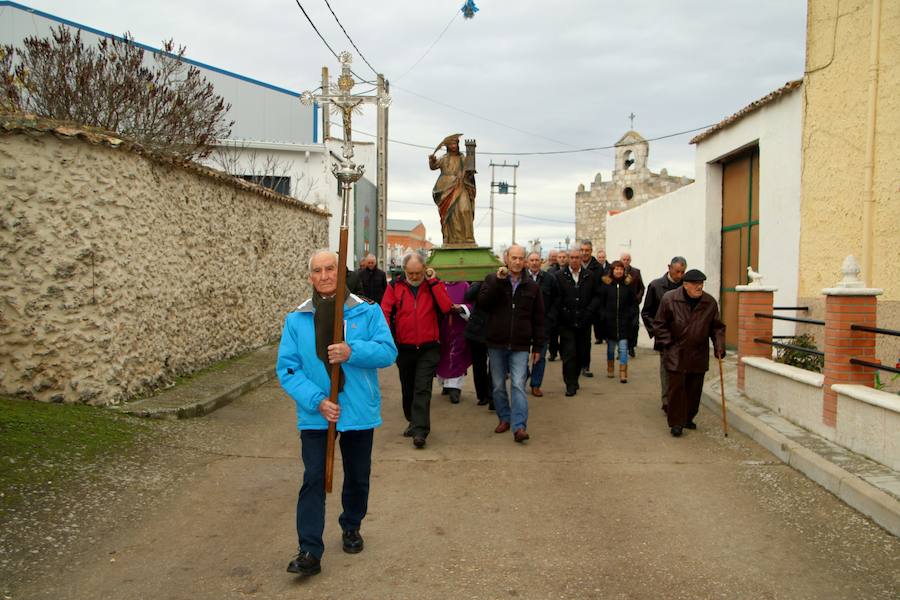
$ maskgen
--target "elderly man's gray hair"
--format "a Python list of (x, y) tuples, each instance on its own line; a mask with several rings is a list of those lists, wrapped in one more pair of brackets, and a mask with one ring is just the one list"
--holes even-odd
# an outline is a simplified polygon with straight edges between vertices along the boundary
[(687, 263), (685, 258), (681, 256), (676, 256), (671, 259), (670, 264), (670, 265), (679, 264), (686, 268), (687, 264)]
[(584, 239), (581, 241), (581, 245), (586, 245), (593, 247), (592, 241), (589, 239)]
[(322, 248), (314, 251), (310, 256), (308, 263), (308, 271), (312, 272), (312, 265), (314, 258), (320, 255), (325, 254), (331, 255), (334, 259), (337, 265), (339, 258), (338, 254), (326, 248)]
[(415, 258), (417, 260), (424, 266), (426, 262), (426, 258), (424, 254), (420, 251), (414, 251), (408, 253), (403, 256), (401, 263), (402, 268), (405, 270), (409, 261)]

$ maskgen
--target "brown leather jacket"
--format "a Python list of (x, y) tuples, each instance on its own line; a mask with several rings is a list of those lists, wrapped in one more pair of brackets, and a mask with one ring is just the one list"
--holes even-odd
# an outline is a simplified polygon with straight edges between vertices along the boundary
[(692, 310), (683, 287), (665, 293), (661, 301), (653, 323), (654, 349), (662, 351), (662, 365), (666, 370), (687, 373), (701, 373), (709, 370), (709, 340), (712, 340), (716, 356), (725, 356), (725, 325), (719, 317), (718, 304), (712, 296), (704, 292), (697, 305)]

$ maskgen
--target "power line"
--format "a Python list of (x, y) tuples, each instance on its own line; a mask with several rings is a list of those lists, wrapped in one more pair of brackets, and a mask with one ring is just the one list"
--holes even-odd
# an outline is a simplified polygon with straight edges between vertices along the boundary
[(398, 81), (408, 74), (427, 56), (434, 47), (442, 38), (462, 12), (460, 11), (455, 11), (454, 15), (431, 45), (428, 48), (411, 67), (393, 81)]
[[(515, 216), (541, 221), (546, 221), (571, 225), (576, 222), (573, 220), (562, 220), (543, 217), (539, 217), (521, 213), (517, 211)], [(389, 204), (400, 204), (433, 207), (436, 205), (422, 202), (391, 200), (390, 199)], [(508, 211), (495, 207), (495, 210), (511, 215), (514, 214), (510, 211)], [(485, 208), (486, 212), (482, 216), (481, 221), (489, 213), (489, 209)]]
[[(323, 43), (335, 58), (340, 62), (340, 57), (330, 45), (318, 29), (300, 2), (300, 0), (295, 0), (296, 3), (309, 23)], [(363, 82), (369, 83), (362, 77), (357, 74), (351, 69), (350, 72), (360, 80)]]
[[(478, 151), (478, 154), (488, 155), (511, 156), (532, 156), (555, 155), (589, 152), (613, 149), (632, 144), (616, 144), (569, 150), (549, 151), (511, 152), (489, 151)], [(645, 141), (656, 141), (684, 135), (698, 131), (705, 130), (714, 125), (711, 124), (695, 128), (645, 139)], [(392, 143), (429, 150), (434, 150), (433, 146), (428, 146), (389, 138), (388, 141)], [(353, 132), (370, 137), (376, 137), (374, 134), (354, 129)]]
[(571, 146), (571, 144), (564, 142), (545, 136), (527, 131), (477, 114), (420, 94), (395, 84), (392, 87), (406, 92), (430, 102), (440, 105), (473, 117), (482, 120), (528, 135), (541, 138), (564, 146)]
[(374, 74), (378, 75), (378, 72), (365, 57), (361, 51), (349, 35), (344, 27), (338, 18), (330, 5), (329, 0), (325, 0), (325, 3), (333, 16), (335, 20), (340, 27), (344, 34), (350, 42), (353, 47), (366, 64), (367, 64)]

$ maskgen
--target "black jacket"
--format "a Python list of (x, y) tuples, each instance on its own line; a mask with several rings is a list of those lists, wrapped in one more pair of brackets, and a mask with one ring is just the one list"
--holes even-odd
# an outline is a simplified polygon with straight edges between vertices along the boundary
[(588, 269), (592, 271), (598, 278), (606, 274), (603, 266), (596, 258), (592, 256), (591, 259), (587, 265), (582, 265), (582, 269)]
[[(555, 275), (547, 271), (538, 271), (536, 284), (537, 283), (541, 290), (543, 298), (544, 312), (544, 326), (545, 334), (548, 338), (556, 333), (556, 329), (559, 292), (558, 284)], [(531, 278), (531, 271), (525, 268), (528, 277)]]
[(591, 326), (598, 312), (600, 300), (599, 289), (600, 278), (594, 272), (582, 267), (577, 286), (572, 276), (571, 271), (568, 266), (557, 273), (557, 278), (560, 294), (558, 305), (558, 326), (582, 328)]
[(545, 341), (543, 297), (539, 286), (528, 277), (523, 270), (521, 281), (513, 294), (510, 278), (500, 279), (493, 273), (485, 278), (478, 295), (478, 308), (489, 313), (485, 337), (487, 347), (504, 348), (515, 351), (541, 352)]
[(635, 294), (638, 305), (642, 302), (645, 290), (645, 285), (642, 279), (641, 273), (639, 269), (634, 267), (630, 267), (625, 270), (625, 275), (631, 277), (631, 282), (630, 286)]
[(377, 268), (371, 270), (367, 268), (360, 269), (358, 273), (364, 296), (380, 304), (387, 287), (387, 281), (385, 273)]
[(477, 305), (478, 294), (482, 285), (482, 281), (477, 281), (472, 283), (466, 291), (464, 297), (465, 302), (473, 304), (472, 309), (464, 331), (464, 336), (466, 339), (484, 344), (488, 317), (488, 313)]
[(666, 292), (682, 286), (681, 282), (675, 283), (671, 282), (666, 272), (662, 277), (652, 280), (647, 289), (644, 304), (640, 314), (643, 322), (651, 338), (653, 337), (653, 321), (659, 308), (660, 303), (663, 296)]
[(638, 313), (638, 304), (631, 287), (631, 280), (628, 275), (618, 282), (607, 275), (602, 278), (602, 284), (600, 294), (600, 310), (602, 314), (604, 337), (611, 340), (630, 339), (632, 334), (633, 325)]

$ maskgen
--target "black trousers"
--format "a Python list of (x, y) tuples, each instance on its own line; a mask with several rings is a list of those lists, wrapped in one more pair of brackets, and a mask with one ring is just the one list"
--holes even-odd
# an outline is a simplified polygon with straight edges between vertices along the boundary
[(667, 422), (670, 427), (683, 426), (688, 422), (693, 420), (699, 412), (699, 407), (705, 373), (685, 373), (674, 371), (668, 371), (668, 379)]
[(640, 318), (638, 317), (632, 322), (631, 327), (630, 334), (628, 340), (628, 349), (633, 350), (637, 345), (638, 338), (640, 327)]
[[(326, 501), (324, 487), (327, 440), (327, 430), (304, 430), (300, 432), (301, 444), (301, 455), (304, 468), (303, 479), (297, 502), (296, 523), (300, 548), (320, 558), (324, 551), (323, 534), (324, 530)], [(373, 444), (373, 429), (340, 432), (338, 436), (343, 466), (342, 512), (338, 520), (342, 530), (358, 529), (366, 514), (370, 487), (371, 455)]]
[(589, 366), (591, 347), (591, 326), (579, 328), (560, 326), (560, 353), (563, 363), (562, 368), (564, 381), (567, 387), (577, 386), (581, 369)]
[(559, 354), (559, 334), (556, 332), (552, 332), (554, 333), (548, 336), (548, 346), (549, 356), (556, 358)]
[(417, 348), (409, 346), (398, 346), (397, 364), (400, 377), (402, 396), (402, 403), (404, 415), (410, 425), (413, 436), (427, 437), (430, 431), (430, 405), (432, 393), (432, 385), (440, 355), (440, 349), (439, 344), (423, 348)]
[(594, 336), (596, 341), (604, 341), (605, 339), (603, 331), (604, 327), (604, 320), (602, 316), (598, 316), (594, 322), (593, 328), (594, 332)]
[(474, 383), (476, 392), (476, 396), (479, 401), (490, 401), (492, 397), (492, 384), (490, 374), (487, 348), (484, 343), (473, 340), (467, 339), (472, 360), (472, 364)]

